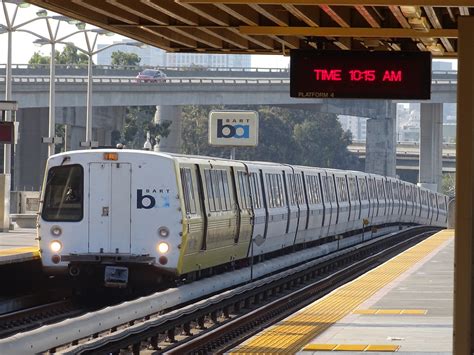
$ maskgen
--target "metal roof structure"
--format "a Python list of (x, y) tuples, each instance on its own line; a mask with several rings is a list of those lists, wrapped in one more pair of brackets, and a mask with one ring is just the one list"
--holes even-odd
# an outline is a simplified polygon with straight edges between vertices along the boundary
[(232, 0), (213, 1), (209, 0), (26, 0), (33, 4), (160, 48), (170, 52), (245, 53), (250, 54), (287, 54), (290, 49), (312, 48), (326, 50), (346, 50), (431, 51), (435, 57), (457, 57), (457, 17), (474, 14), (474, 0), (299, 0), (260, 0), (254, 1)]

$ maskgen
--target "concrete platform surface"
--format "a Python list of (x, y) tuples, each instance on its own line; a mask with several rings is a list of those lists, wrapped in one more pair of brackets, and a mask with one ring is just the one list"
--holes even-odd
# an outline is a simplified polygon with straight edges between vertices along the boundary
[(24, 228), (19, 228), (11, 231), (0, 233), (0, 265), (9, 264), (37, 259), (39, 258), (38, 242), (35, 240), (36, 236), (36, 229)]
[(392, 352), (429, 355), (452, 354), (453, 318), (454, 237), (454, 230), (446, 230), (438, 233), (351, 282), (341, 287), (319, 300), (248, 340), (229, 353), (236, 354), (271, 354), (275, 353), (308, 355), (313, 354), (327, 354), (337, 352), (345, 354), (359, 354), (363, 352), (373, 354)]

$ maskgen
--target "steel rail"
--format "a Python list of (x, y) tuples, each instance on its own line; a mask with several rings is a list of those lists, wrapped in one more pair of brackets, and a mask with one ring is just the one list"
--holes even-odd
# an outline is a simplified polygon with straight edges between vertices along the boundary
[[(356, 246), (350, 252), (340, 253), (336, 259), (325, 258), (323, 263), (314, 264), (309, 263), (289, 274), (272, 276), (268, 279), (262, 280), (261, 284), (249, 285), (245, 291), (237, 289), (221, 295), (214, 296), (207, 300), (192, 304), (170, 312), (164, 315), (133, 323), (128, 327), (110, 332), (95, 335), (93, 339), (81, 344), (62, 349), (62, 353), (73, 354), (86, 354), (116, 352), (127, 347), (132, 346), (133, 353), (139, 353), (141, 343), (148, 342), (156, 349), (158, 342), (157, 334), (164, 333), (173, 341), (176, 327), (182, 327), (189, 333), (190, 323), (196, 320), (199, 325), (203, 326), (205, 317), (216, 318), (216, 313), (220, 310), (227, 314), (230, 307), (253, 297), (260, 299), (262, 294), (264, 299), (268, 292), (274, 293), (274, 287), (281, 288), (289, 284), (300, 283), (304, 280), (319, 275), (324, 271), (339, 267), (359, 254), (365, 256), (369, 253), (373, 253), (375, 246), (380, 241), (372, 240), (366, 247)], [(401, 246), (400, 245), (388, 247), (386, 252), (373, 255), (346, 268), (342, 271), (335, 272), (335, 276), (327, 277), (321, 281), (331, 280), (329, 289), (326, 283), (324, 288), (318, 287), (316, 293), (314, 286), (305, 290), (313, 289), (314, 294), (326, 293), (339, 285), (342, 281), (342, 276), (357, 270), (361, 273), (366, 270), (369, 264), (384, 257)], [(395, 240), (411, 238), (414, 234), (418, 236), (439, 230), (439, 228), (427, 227), (422, 227), (406, 230), (397, 234), (398, 238), (392, 237), (384, 239), (385, 243), (393, 244)], [(196, 340), (200, 345), (183, 345), (172, 350), (167, 347), (166, 352), (171, 351), (177, 354), (181, 354), (195, 350), (199, 353), (215, 352), (202, 344), (201, 341)], [(290, 299), (292, 304), (296, 299), (308, 300), (308, 294), (297, 298), (294, 293), (290, 298), (283, 298), (278, 304), (287, 304)], [(204, 343), (222, 343), (221, 339), (217, 342), (214, 338)], [(213, 331), (214, 336), (223, 336), (217, 331)], [(224, 337), (230, 338), (227, 332)], [(268, 310), (262, 312), (268, 314)]]

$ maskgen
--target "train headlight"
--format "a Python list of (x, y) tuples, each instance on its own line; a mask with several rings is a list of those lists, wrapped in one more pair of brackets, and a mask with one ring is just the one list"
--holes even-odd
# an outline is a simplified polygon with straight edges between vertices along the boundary
[(167, 253), (169, 249), (169, 245), (168, 244), (164, 242), (160, 242), (158, 245), (158, 251), (162, 254), (163, 254)]
[(55, 240), (50, 243), (50, 249), (55, 253), (59, 252), (62, 248), (62, 246), (61, 242)]
[(167, 227), (163, 226), (161, 226), (158, 230), (158, 232), (159, 236), (164, 238), (168, 237), (169, 233), (169, 229)]
[(55, 225), (56, 226), (52, 226), (50, 230), (51, 234), (55, 237), (57, 237), (61, 236), (62, 232), (62, 230), (59, 226)]

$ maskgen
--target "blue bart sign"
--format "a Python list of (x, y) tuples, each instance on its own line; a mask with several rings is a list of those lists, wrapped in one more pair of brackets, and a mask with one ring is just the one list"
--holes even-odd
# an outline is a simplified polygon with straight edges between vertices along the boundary
[(255, 111), (211, 111), (209, 117), (209, 144), (216, 146), (256, 146), (258, 143), (258, 113)]

